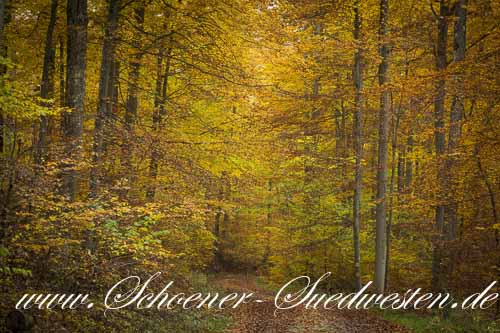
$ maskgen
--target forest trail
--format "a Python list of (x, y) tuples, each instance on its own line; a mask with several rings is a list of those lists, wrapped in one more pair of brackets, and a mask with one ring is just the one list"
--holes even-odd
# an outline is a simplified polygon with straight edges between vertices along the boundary
[(230, 274), (221, 276), (215, 281), (219, 286), (227, 290), (237, 292), (255, 292), (265, 302), (245, 304), (237, 309), (231, 311), (233, 325), (228, 329), (227, 333), (326, 333), (379, 332), (383, 333), (398, 332), (409, 332), (404, 328), (381, 318), (368, 311), (338, 310), (310, 310), (300, 307), (277, 312), (275, 317), (274, 295), (269, 291), (264, 289), (257, 284), (255, 276)]

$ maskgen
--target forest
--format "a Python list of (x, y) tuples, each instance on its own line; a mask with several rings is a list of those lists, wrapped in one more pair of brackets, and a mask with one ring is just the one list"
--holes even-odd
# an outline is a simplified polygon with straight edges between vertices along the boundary
[[(296, 276), (306, 275), (316, 279), (331, 271), (325, 290), (355, 291), (371, 280), (377, 293), (419, 288), (463, 297), (479, 291), (500, 277), (500, 2), (496, 0), (0, 0), (0, 323), (24, 292), (73, 292), (89, 290), (102, 291), (128, 275), (148, 276), (162, 270), (183, 289), (245, 288), (248, 283), (270, 291)], [(437, 311), (325, 315), (346, 325), (328, 331), (331, 323), (269, 324), (251, 328), (266, 313), (229, 314), (215, 310), (170, 313), (125, 311), (103, 316), (101, 311), (35, 312), (34, 332), (497, 332), (500, 328), (500, 301), (481, 312)]]

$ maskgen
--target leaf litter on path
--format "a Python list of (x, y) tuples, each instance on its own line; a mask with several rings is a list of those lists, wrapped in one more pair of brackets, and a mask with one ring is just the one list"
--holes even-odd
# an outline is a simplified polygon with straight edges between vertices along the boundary
[(388, 333), (409, 332), (406, 328), (388, 321), (366, 310), (310, 309), (299, 307), (287, 310), (276, 311), (272, 295), (258, 287), (253, 278), (247, 276), (229, 275), (218, 279), (217, 283), (225, 289), (237, 292), (242, 291), (248, 292), (252, 291), (258, 294), (263, 302), (254, 302), (243, 305), (236, 309), (229, 310), (233, 323), (226, 333), (359, 333)]

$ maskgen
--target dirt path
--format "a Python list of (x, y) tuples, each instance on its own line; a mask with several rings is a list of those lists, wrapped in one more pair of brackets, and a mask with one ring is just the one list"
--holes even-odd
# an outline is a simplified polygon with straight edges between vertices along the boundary
[(273, 294), (260, 288), (255, 282), (255, 277), (240, 275), (224, 275), (219, 278), (216, 283), (225, 289), (237, 292), (251, 291), (257, 293), (264, 302), (260, 303), (248, 303), (231, 312), (234, 323), (227, 333), (309, 333), (324, 332), (347, 333), (358, 332), (362, 333), (377, 332), (385, 333), (394, 332), (408, 332), (403, 328), (376, 316), (372, 312), (349, 310), (345, 311), (337, 310), (312, 310), (299, 307), (275, 313)]

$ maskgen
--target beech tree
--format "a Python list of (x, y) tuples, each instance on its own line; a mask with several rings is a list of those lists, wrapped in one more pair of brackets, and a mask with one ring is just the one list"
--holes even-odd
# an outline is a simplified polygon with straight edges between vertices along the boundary
[(383, 294), (385, 287), (386, 259), (387, 251), (386, 247), (387, 227), (386, 215), (387, 199), (386, 190), (387, 190), (388, 156), (389, 120), (391, 108), (389, 91), (387, 85), (389, 78), (388, 74), (389, 60), (389, 46), (387, 41), (389, 26), (389, 4), (388, 0), (380, 0), (380, 16), (379, 39), (381, 44), (379, 51), (382, 59), (378, 71), (379, 85), (382, 90), (380, 100), (379, 123), (378, 160), (377, 172), (376, 219), (376, 253), (375, 276), (375, 284), (378, 292)]
[[(56, 0), (51, 0), (50, 19), (47, 30), (44, 55), (44, 60), (42, 72), (42, 77), (40, 97), (44, 99), (52, 99), (54, 91), (55, 52), (55, 48), (53, 39), (55, 24), (56, 25), (58, 1)], [(35, 155), (35, 160), (39, 165), (45, 158), (47, 147), (47, 132), (49, 128), (49, 119), (46, 115), (42, 115), (40, 121), (38, 139)]]
[[(362, 92), (363, 83), (362, 74), (362, 60), (361, 47), (359, 44), (355, 54), (353, 72), (355, 90), (354, 113), (354, 127), (353, 131), (354, 139), (355, 161), (355, 179), (353, 203), (353, 229), (354, 251), (354, 261), (355, 271), (356, 287), (359, 291), (362, 287), (361, 274), (360, 238), (361, 210), (362, 172), (363, 141), (362, 130), (362, 103), (363, 105)], [(356, 42), (360, 43), (361, 27), (361, 19), (360, 14), (359, 1), (356, 0), (354, 6), (354, 38)]]
[(98, 103), (97, 113), (95, 118), (93, 150), (93, 168), (90, 177), (90, 190), (92, 196), (96, 196), (99, 186), (102, 156), (104, 148), (105, 138), (111, 128), (111, 123), (113, 120), (113, 106), (115, 91), (114, 91), (117, 78), (115, 70), (117, 62), (115, 53), (116, 51), (116, 35), (120, 10), (120, 0), (110, 0), (109, 4), (107, 20), (105, 25), (102, 50), (102, 55), (99, 84)]
[(86, 72), (87, 50), (87, 27), (88, 23), (87, 6), (87, 0), (68, 0), (67, 5), (67, 42), (66, 99), (65, 97), (66, 105), (71, 111), (63, 114), (62, 125), (63, 133), (66, 140), (65, 155), (65, 159), (62, 166), (63, 176), (63, 193), (67, 195), (71, 200), (75, 200), (78, 193), (79, 178), (78, 165), (82, 152), (82, 143), (83, 125), (85, 110), (85, 94)]

